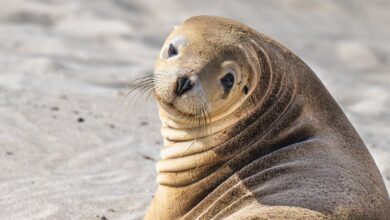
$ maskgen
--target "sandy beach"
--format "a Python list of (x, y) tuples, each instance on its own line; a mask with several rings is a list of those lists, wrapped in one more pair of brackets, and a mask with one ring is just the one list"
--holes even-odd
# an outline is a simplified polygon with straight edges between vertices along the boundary
[(129, 105), (130, 100), (126, 95), (126, 86), (132, 79), (152, 73), (155, 59), (165, 38), (173, 26), (194, 15), (219, 15), (240, 21), (276, 39), (300, 56), (317, 74), (340, 105), (364, 140), (390, 190), (390, 1), (345, 0), (317, 1), (302, 0), (280, 1), (208, 1), (181, 1), (73, 0), (69, 1), (51, 0), (2, 0), (0, 12), (0, 219), (28, 220), (41, 219), (141, 219), (155, 191), (156, 163), (162, 143), (157, 107), (152, 100), (140, 100), (134, 105)]

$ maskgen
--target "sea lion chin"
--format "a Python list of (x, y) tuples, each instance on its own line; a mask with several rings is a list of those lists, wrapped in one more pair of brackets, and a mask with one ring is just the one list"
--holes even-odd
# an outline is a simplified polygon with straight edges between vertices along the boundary
[(159, 112), (162, 123), (161, 133), (164, 139), (164, 145), (161, 151), (161, 160), (157, 163), (158, 177), (158, 188), (144, 219), (386, 219), (390, 218), (390, 202), (383, 180), (365, 145), (341, 109), (311, 69), (291, 51), (276, 41), (242, 24), (225, 18), (209, 16), (197, 16), (187, 20), (173, 30), (166, 40), (156, 62), (154, 74), (148, 82), (159, 105)]

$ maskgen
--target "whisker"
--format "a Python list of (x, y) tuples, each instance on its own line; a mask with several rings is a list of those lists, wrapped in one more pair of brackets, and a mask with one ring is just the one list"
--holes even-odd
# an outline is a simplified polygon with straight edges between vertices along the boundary
[(155, 74), (153, 75), (149, 75), (138, 78), (128, 83), (128, 90), (124, 97), (125, 98), (130, 98), (128, 103), (127, 106), (133, 106), (133, 107), (137, 106), (136, 104), (141, 97), (145, 97), (146, 95), (146, 99), (151, 96), (153, 95), (155, 85), (158, 80), (157, 78), (160, 78), (159, 74)]

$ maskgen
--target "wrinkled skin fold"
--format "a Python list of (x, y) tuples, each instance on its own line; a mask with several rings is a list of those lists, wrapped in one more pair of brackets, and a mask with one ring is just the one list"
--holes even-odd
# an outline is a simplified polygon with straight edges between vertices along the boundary
[[(340, 108), (320, 81), (308, 66), (294, 54), (276, 41), (240, 23), (219, 17), (199, 16), (188, 19), (172, 31), (165, 43), (156, 64), (152, 89), (158, 103), (162, 125), (161, 132), (164, 139), (164, 146), (161, 151), (161, 160), (157, 163), (158, 177), (158, 188), (144, 219), (295, 219), (390, 219), (390, 202), (383, 180), (366, 146)], [(191, 80), (185, 94), (177, 93), (177, 79), (184, 76)], [(218, 80), (228, 72), (234, 75), (234, 86), (228, 88)]]

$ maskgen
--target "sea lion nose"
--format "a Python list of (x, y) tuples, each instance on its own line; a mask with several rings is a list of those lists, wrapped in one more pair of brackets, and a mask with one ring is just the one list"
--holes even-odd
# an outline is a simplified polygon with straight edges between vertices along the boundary
[(176, 92), (175, 92), (177, 96), (180, 96), (186, 92), (192, 89), (193, 87), (193, 82), (186, 76), (181, 76), (183, 77), (178, 77), (177, 82)]

